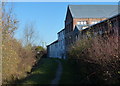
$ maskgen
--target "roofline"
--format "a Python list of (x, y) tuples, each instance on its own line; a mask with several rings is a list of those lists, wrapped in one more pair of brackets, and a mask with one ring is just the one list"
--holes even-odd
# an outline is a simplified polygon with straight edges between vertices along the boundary
[(71, 10), (72, 9), (69, 7), (73, 5), (68, 5), (68, 9), (70, 10), (70, 15), (71, 13), (72, 18), (74, 18), (74, 16)]
[(58, 34), (64, 30), (65, 30), (65, 28), (61, 30), (56, 34)]
[(55, 41), (50, 44), (46, 46), (49, 47), (49, 46), (58, 42), (58, 40)]
[[(92, 17), (75, 17), (74, 14), (72, 13), (70, 6), (92, 6), (92, 4), (91, 5), (83, 5), (83, 4), (82, 5), (68, 5), (68, 8), (70, 10), (70, 13), (71, 13), (72, 17), (74, 19), (74, 18), (92, 18)], [(95, 17), (95, 18), (109, 18), (109, 17)], [(106, 6), (106, 5), (102, 5), (101, 3), (100, 5), (96, 5), (96, 6)], [(118, 5), (112, 5), (112, 6), (118, 6)], [(107, 5), (108, 7), (109, 5)], [(111, 6), (111, 5), (110, 6)]]
[(84, 31), (90, 28), (91, 27), (104, 22), (115, 17), (120, 16), (120, 13), (117, 14), (111, 17), (99, 22), (95, 24), (90, 26), (88, 28), (81, 30)]
[(119, 13), (115, 15), (113, 15), (113, 16), (106, 19), (95, 24), (90, 26), (90, 27), (96, 25), (100, 23), (102, 23), (108, 20), (120, 15), (120, 13)]
[(66, 16), (64, 22), (66, 21), (67, 13), (69, 9), (72, 19), (73, 17), (73, 16), (71, 12), (69, 5), (70, 6), (69, 4), (67, 7), (67, 9)]

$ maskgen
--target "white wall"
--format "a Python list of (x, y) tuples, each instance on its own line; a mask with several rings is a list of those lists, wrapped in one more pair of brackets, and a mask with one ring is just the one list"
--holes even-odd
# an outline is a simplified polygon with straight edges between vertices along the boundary
[(58, 42), (56, 43), (54, 43), (49, 46), (49, 51), (48, 49), (49, 55), (48, 56), (52, 58), (58, 58)]
[(59, 58), (65, 58), (65, 37), (64, 33), (65, 35), (65, 30), (62, 30), (62, 31), (58, 33), (58, 40), (59, 50), (58, 48), (59, 52)]
[(65, 60), (65, 37), (64, 33), (65, 35), (65, 30), (62, 30), (62, 31), (58, 33), (58, 42), (53, 43), (49, 45), (48, 51), (49, 53), (48, 57), (55, 58), (64, 58)]

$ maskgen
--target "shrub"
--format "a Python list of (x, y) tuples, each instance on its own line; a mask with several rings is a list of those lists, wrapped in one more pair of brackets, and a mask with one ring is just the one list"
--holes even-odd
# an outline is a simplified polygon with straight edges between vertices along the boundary
[(16, 75), (18, 71), (17, 72), (18, 65), (21, 60), (21, 57), (20, 59), (18, 55), (12, 46), (15, 46), (13, 45), (12, 44), (12, 39), (7, 42), (3, 42), (2, 47), (2, 69), (3, 73), (2, 71), (3, 78), (2, 76), (3, 82), (6, 81), (8, 81), (12, 79), (14, 76), (14, 79)]
[[(119, 75), (118, 71), (120, 70), (120, 64), (119, 66), (120, 59), (119, 54), (120, 56), (119, 52), (119, 48), (117, 47), (120, 47), (119, 42), (118, 44), (118, 39), (120, 39), (118, 36), (114, 35), (106, 35), (102, 36), (98, 36), (91, 38), (83, 39), (79, 41), (73, 46), (69, 52), (69, 55), (70, 59), (77, 59), (75, 60), (79, 63), (77, 64), (81, 64), (81, 61), (84, 61), (95, 65), (95, 64), (100, 66), (99, 70), (97, 72), (96, 69), (97, 68), (93, 69), (91, 69), (95, 71), (99, 74), (98, 72), (102, 72), (102, 75), (98, 75), (98, 76), (102, 76), (103, 79), (106, 80), (106, 83), (113, 83), (111, 84), (119, 83)], [(89, 69), (88, 72), (90, 72)], [(90, 66), (89, 64), (88, 66)], [(90, 68), (92, 68), (91, 66)]]
[(38, 60), (47, 56), (44, 55), (47, 53), (45, 49), (41, 46), (37, 46), (35, 47), (36, 57)]
[(91, 47), (91, 43), (92, 39), (90, 38), (88, 39), (82, 39), (78, 41), (73, 45), (68, 53), (69, 60), (70, 59), (81, 59), (89, 56), (86, 55), (87, 52), (88, 54), (87, 49)]
[(90, 60), (95, 63), (99, 64), (104, 72), (103, 74), (104, 78), (106, 81), (111, 81), (106, 83), (110, 83), (114, 84), (119, 82), (119, 77), (120, 77), (118, 73), (118, 72), (120, 69), (120, 65), (119, 60), (120, 62), (119, 52), (118, 54), (119, 49), (118, 46), (119, 48), (118, 38), (120, 37), (116, 36), (107, 36), (109, 35), (102, 37), (98, 37), (94, 38), (92, 43), (92, 47), (88, 50), (89, 54), (88, 60)]
[(2, 18), (0, 18), (2, 21), (2, 27), (0, 27), (0, 30), (2, 30), (2, 40), (3, 38), (2, 43), (2, 76), (3, 76), (2, 78), (3, 84), (8, 83), (11, 81), (24, 77), (27, 75), (27, 72), (30, 72), (32, 67), (35, 63), (36, 59), (35, 60), (35, 55), (34, 50), (33, 52), (30, 45), (29, 48), (25, 47), (22, 46), (22, 43), (15, 39), (14, 36), (15, 30), (19, 28), (17, 28), (18, 22), (18, 21), (15, 17), (12, 10), (14, 8), (6, 8), (7, 4), (6, 3), (2, 3)]
[(10, 40), (6, 42), (3, 41), (2, 47), (2, 51), (3, 61), (2, 60), (3, 64), (3, 68), (2, 66), (3, 72), (3, 76), (2, 80), (3, 78), (3, 83), (9, 83), (7, 82), (12, 81), (16, 79), (19, 79), (26, 76), (28, 71), (29, 72), (30, 72), (32, 68), (32, 67), (35, 63), (36, 59), (35, 58), (35, 54), (32, 50), (28, 49), (26, 49), (23, 47), (22, 47), (21, 43), (16, 40), (17, 39), (10, 38)]

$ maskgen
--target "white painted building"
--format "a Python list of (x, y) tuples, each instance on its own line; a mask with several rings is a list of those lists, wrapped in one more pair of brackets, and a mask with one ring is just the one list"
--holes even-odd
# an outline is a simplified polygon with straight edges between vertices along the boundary
[(62, 59), (60, 58), (65, 59), (65, 29), (63, 29), (59, 32), (58, 33), (58, 39), (59, 40), (55, 41), (49, 45), (47, 47), (48, 57), (54, 58), (58, 58)]
[(58, 52), (59, 56), (58, 54), (59, 58), (61, 58), (65, 59), (65, 29), (63, 29), (59, 32), (58, 33), (58, 43), (59, 49), (58, 47), (59, 54)]
[(58, 40), (55, 41), (49, 45), (47, 47), (48, 57), (53, 58), (59, 58), (59, 53), (58, 55), (59, 51), (58, 48), (59, 48), (58, 44)]

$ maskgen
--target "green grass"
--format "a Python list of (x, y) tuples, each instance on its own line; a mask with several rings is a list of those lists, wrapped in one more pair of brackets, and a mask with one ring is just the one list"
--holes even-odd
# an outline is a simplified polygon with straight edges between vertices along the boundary
[(35, 68), (31, 74), (29, 76), (22, 80), (22, 84), (50, 84), (51, 80), (53, 80), (55, 76), (58, 64), (55, 60), (57, 59), (53, 59), (45, 58), (41, 60), (37, 67), (38, 68)]
[(61, 77), (60, 84), (78, 84), (79, 82), (79, 78), (80, 80), (79, 76), (80, 77), (77, 71), (77, 69), (75, 63), (67, 60), (61, 60), (63, 68), (63, 72)]
[[(94, 65), (95, 67), (94, 63), (93, 65), (89, 63), (85, 62), (80, 62), (80, 64), (76, 64), (74, 60), (70, 60), (72, 61), (68, 60), (64, 61), (65, 60), (61, 60), (63, 67), (63, 71), (62, 76), (60, 82), (60, 84), (71, 84), (75, 85), (73, 84), (86, 85), (93, 84), (97, 84), (98, 83), (99, 84), (103, 81), (99, 81), (101, 80), (97, 78), (100, 78), (97, 76), (101, 76), (98, 74), (94, 75), (90, 75), (94, 72), (95, 72), (95, 70)], [(89, 78), (86, 77), (90, 76), (89, 77)]]
[(86, 83), (90, 84), (89, 83), (86, 79), (85, 77), (88, 75), (89, 75), (87, 71), (88, 67), (86, 66), (82, 63), (81, 64), (79, 67), (78, 64), (76, 64), (72, 59), (71, 61), (69, 60), (52, 59), (48, 58), (45, 58), (43, 59), (42, 59), (36, 67), (29, 76), (22, 80), (22, 84), (42, 84), (40, 85), (50, 84), (51, 82), (55, 77), (56, 72), (58, 65), (59, 64), (55, 61), (57, 60), (61, 61), (63, 69), (61, 78), (59, 84), (80, 84), (84, 83), (88, 84)]

